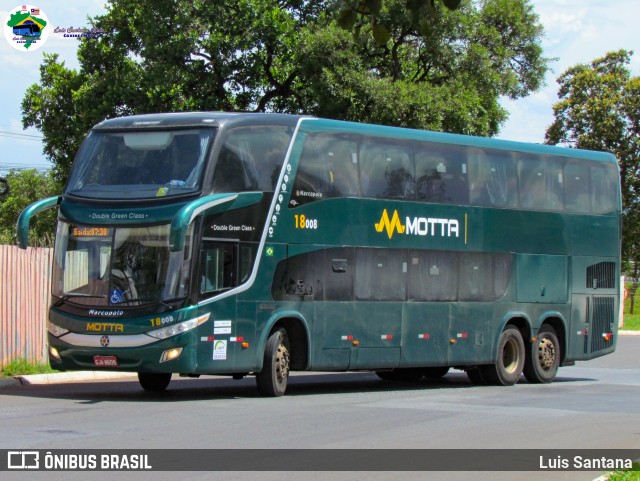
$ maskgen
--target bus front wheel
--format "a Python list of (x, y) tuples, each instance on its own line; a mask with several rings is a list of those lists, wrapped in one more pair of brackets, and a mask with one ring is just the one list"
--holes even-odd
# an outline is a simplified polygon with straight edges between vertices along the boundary
[(171, 373), (149, 373), (139, 372), (138, 375), (139, 382), (141, 386), (145, 391), (156, 392), (161, 392), (165, 391), (169, 384), (171, 379)]
[(515, 384), (519, 379), (523, 371), (525, 360), (525, 350), (523, 338), (519, 330), (514, 326), (507, 326), (502, 333), (499, 339), (498, 348), (498, 358), (496, 364), (488, 365), (483, 367), (483, 377), (489, 384), (507, 386)]
[(559, 366), (561, 354), (559, 340), (553, 327), (544, 324), (538, 333), (536, 341), (531, 343), (531, 347), (526, 359), (524, 369), (524, 375), (529, 382), (536, 383), (547, 383), (552, 381), (556, 376)]
[(262, 370), (256, 374), (256, 381), (258, 390), (261, 395), (275, 397), (282, 396), (285, 392), (287, 387), (290, 367), (290, 347), (287, 333), (284, 328), (278, 328), (269, 337), (266, 343)]

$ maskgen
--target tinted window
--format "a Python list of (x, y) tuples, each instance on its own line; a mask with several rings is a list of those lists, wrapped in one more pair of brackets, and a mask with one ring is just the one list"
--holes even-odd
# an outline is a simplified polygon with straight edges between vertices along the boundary
[(238, 192), (255, 190), (269, 192), (273, 191), (277, 182), (286, 154), (290, 141), (292, 133), (288, 127), (280, 126), (247, 126), (231, 129), (227, 135), (217, 159), (212, 182), (212, 192)]
[(460, 146), (425, 142), (416, 144), (415, 153), (416, 179), (416, 198), (422, 201), (438, 203), (444, 203), (463, 204), (468, 202), (467, 169), (467, 148)]
[(422, 301), (455, 301), (457, 297), (458, 279), (457, 254), (453, 252), (427, 251), (410, 251), (409, 256), (409, 286), (408, 299)]
[(191, 193), (200, 189), (201, 177), (207, 157), (208, 149), (215, 132), (213, 129), (193, 129), (187, 130), (104, 132), (92, 132), (84, 142), (73, 165), (67, 192), (79, 196), (95, 198), (115, 198), (132, 199), (162, 197)]
[(520, 206), (525, 209), (554, 210), (562, 210), (564, 205), (563, 198), (563, 177), (562, 164), (558, 159), (538, 156), (526, 155), (519, 155), (518, 170), (520, 186)]
[(322, 133), (307, 135), (300, 160), (292, 195), (295, 205), (304, 204), (317, 199), (336, 197), (350, 197), (359, 196), (360, 192), (358, 174), (358, 136), (343, 134)]
[(334, 249), (328, 249), (325, 254), (325, 260), (323, 266), (325, 293), (325, 299), (335, 301), (348, 301), (353, 300), (354, 294), (354, 286), (353, 288), (355, 270), (354, 253), (354, 248), (338, 248)]
[(590, 212), (590, 173), (589, 164), (584, 162), (567, 161), (564, 168), (565, 202), (565, 207), (567, 211), (578, 212)]
[(397, 142), (385, 139), (368, 138), (364, 141), (361, 153), (361, 181), (363, 196), (373, 198), (411, 199), (415, 198), (415, 172), (410, 144), (406, 142)]
[(468, 157), (470, 202), (475, 205), (503, 207), (514, 207), (517, 203), (517, 179), (515, 159), (515, 154), (505, 151), (470, 148)]
[(272, 285), (272, 295), (275, 300), (300, 300), (304, 301), (323, 300), (323, 287), (321, 269), (322, 264), (324, 260), (324, 250), (320, 250), (289, 257), (281, 262), (277, 266)]
[(503, 296), (509, 283), (511, 268), (511, 256), (507, 254), (468, 253), (460, 253), (458, 264), (459, 268), (459, 278), (458, 301), (491, 301)]
[(403, 251), (392, 249), (358, 249), (356, 253), (356, 272), (355, 291), (356, 299), (363, 300), (406, 300), (406, 285), (407, 265)]
[(248, 280), (255, 259), (256, 245), (252, 243), (237, 243), (212, 241), (204, 239), (200, 257), (200, 277), (199, 290), (200, 294), (216, 293), (240, 285)]
[(592, 165), (590, 169), (591, 179), (591, 188), (592, 204), (594, 213), (606, 213), (615, 211), (618, 205), (618, 201), (617, 194), (619, 190), (617, 169), (615, 165), (599, 166), (601, 165)]

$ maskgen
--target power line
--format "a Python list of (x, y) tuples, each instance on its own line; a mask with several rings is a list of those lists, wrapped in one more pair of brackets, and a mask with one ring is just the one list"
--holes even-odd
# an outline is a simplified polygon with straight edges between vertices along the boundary
[(18, 133), (14, 132), (4, 131), (0, 131), (0, 136), (25, 140), (39, 141), (43, 141), (43, 137), (35, 135)]

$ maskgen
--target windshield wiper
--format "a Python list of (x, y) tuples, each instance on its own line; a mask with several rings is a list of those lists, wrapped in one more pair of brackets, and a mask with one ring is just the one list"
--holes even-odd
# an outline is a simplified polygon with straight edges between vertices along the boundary
[(106, 298), (106, 296), (102, 295), (83, 294), (79, 293), (75, 293), (71, 294), (66, 294), (59, 298), (53, 305), (55, 307), (59, 307), (70, 299), (79, 297), (86, 298)]

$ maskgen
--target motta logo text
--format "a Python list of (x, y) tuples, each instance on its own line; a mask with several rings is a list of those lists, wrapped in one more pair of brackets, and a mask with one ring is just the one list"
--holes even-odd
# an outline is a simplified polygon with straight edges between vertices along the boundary
[(38, 7), (33, 5), (21, 5), (10, 10), (8, 15), (5, 19), (3, 27), (5, 38), (10, 45), (14, 48), (21, 51), (31, 51), (36, 50), (43, 46), (48, 38), (51, 28), (47, 17), (43, 11)]
[(379, 222), (374, 224), (376, 232), (380, 233), (385, 231), (390, 240), (395, 233), (403, 235), (411, 235), (437, 237), (451, 237), (458, 238), (460, 235), (460, 222), (456, 219), (439, 218), (431, 217), (406, 216), (404, 225), (401, 221), (401, 217), (396, 209), (390, 218), (387, 209), (384, 209)]

